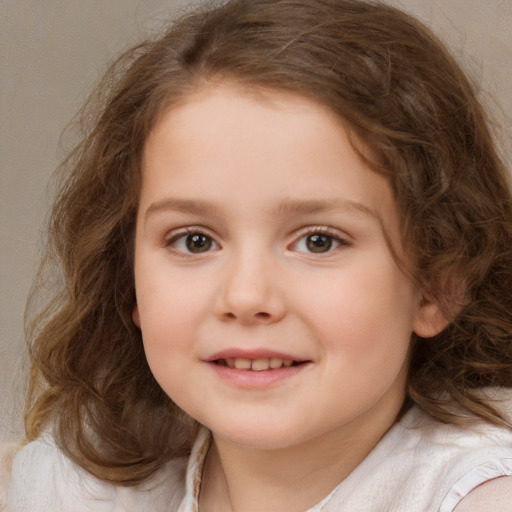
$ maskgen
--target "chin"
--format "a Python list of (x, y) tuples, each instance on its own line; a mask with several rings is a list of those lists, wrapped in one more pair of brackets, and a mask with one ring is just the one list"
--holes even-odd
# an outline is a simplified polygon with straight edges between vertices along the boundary
[(248, 449), (261, 450), (275, 450), (284, 449), (303, 442), (307, 436), (301, 436), (296, 425), (289, 427), (285, 425), (265, 424), (261, 421), (254, 424), (232, 424), (226, 428), (211, 428), (214, 435), (220, 437), (228, 442)]

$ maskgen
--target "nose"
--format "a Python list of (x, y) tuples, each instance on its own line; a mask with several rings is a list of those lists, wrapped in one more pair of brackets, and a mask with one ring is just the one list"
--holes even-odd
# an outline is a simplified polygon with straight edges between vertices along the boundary
[(226, 262), (226, 266), (222, 282), (214, 304), (214, 313), (220, 320), (225, 321), (237, 322), (244, 325), (270, 324), (282, 320), (286, 313), (286, 300), (280, 285), (278, 266), (268, 255), (263, 256), (254, 254), (235, 257)]

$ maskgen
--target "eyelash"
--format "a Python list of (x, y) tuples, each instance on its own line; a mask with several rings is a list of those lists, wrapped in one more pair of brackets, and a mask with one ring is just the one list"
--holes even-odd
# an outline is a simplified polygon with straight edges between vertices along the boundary
[[(174, 232), (164, 241), (164, 246), (171, 249), (177, 255), (183, 257), (188, 257), (213, 252), (210, 250), (212, 245), (220, 249), (220, 244), (217, 243), (212, 235), (202, 228), (197, 227), (187, 227)], [(308, 254), (319, 255), (328, 254), (340, 247), (352, 245), (350, 241), (339, 233), (339, 231), (325, 226), (312, 226), (301, 230), (293, 243), (289, 244), (288, 248), (296, 247), (301, 241), (306, 240), (308, 236), (320, 235), (328, 239), (329, 245), (326, 251), (308, 251), (310, 250), (296, 251)], [(200, 251), (196, 253), (186, 250), (178, 249), (173, 245), (182, 239), (184, 243), (187, 243), (187, 238), (191, 235), (198, 235), (206, 238), (208, 246), (206, 251)], [(335, 247), (331, 247), (334, 241)]]
[[(187, 237), (191, 235), (197, 235), (205, 237), (210, 240), (210, 243), (215, 244), (218, 248), (220, 245), (215, 241), (214, 237), (207, 232), (203, 229), (198, 227), (188, 227), (172, 232), (170, 236), (165, 239), (164, 244), (165, 247), (170, 249), (177, 255), (183, 257), (188, 257), (193, 256), (197, 254), (205, 254), (201, 252), (196, 253), (184, 251), (184, 250), (177, 249), (172, 245), (177, 243), (182, 238), (185, 244)], [(208, 251), (205, 252), (211, 252), (209, 249)]]
[(298, 251), (308, 254), (321, 256), (326, 255), (341, 247), (347, 247), (351, 245), (351, 243), (347, 237), (342, 235), (338, 230), (325, 226), (314, 226), (305, 228), (299, 232), (296, 239), (289, 247), (297, 246), (302, 240), (306, 240), (308, 236), (321, 235), (328, 238), (332, 242), (336, 242), (336, 247), (329, 246), (325, 252), (317, 251), (319, 252), (311, 251)]

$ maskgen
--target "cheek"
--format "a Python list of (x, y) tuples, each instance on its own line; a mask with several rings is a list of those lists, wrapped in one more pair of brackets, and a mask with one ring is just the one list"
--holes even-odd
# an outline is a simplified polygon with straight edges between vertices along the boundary
[(186, 321), (203, 309), (208, 291), (205, 285), (206, 280), (201, 276), (189, 276), (189, 272), (172, 269), (164, 258), (155, 258), (146, 263), (140, 271), (135, 273), (136, 281), (137, 299), (142, 321), (153, 325), (159, 323), (168, 326), (176, 322)]
[(190, 351), (193, 335), (205, 313), (206, 306), (208, 302), (201, 291), (201, 287), (195, 286), (182, 277), (162, 275), (155, 276), (146, 274), (145, 279), (140, 279), (137, 288), (137, 299), (144, 345), (149, 363), (161, 357), (165, 358), (168, 363), (175, 360), (177, 355), (186, 350)]
[(147, 295), (141, 294), (139, 304), (142, 338), (147, 362), (154, 377), (161, 387), (175, 402), (180, 403), (181, 394), (188, 387), (187, 380), (190, 376), (190, 356), (194, 354), (193, 334), (197, 326), (197, 319), (194, 315), (194, 310), (188, 300), (186, 295), (175, 293), (170, 289), (160, 290)]
[(396, 269), (387, 265), (362, 264), (361, 269), (354, 268), (338, 277), (330, 276), (324, 280), (317, 280), (309, 286), (307, 296), (302, 291), (301, 298), (307, 297), (308, 307), (298, 308), (305, 312), (305, 322), (315, 330), (316, 338), (322, 341), (324, 351), (342, 352), (347, 360), (365, 357), (377, 362), (392, 356), (397, 352), (401, 354), (406, 353), (412, 332), (417, 299), (415, 290), (406, 278)]

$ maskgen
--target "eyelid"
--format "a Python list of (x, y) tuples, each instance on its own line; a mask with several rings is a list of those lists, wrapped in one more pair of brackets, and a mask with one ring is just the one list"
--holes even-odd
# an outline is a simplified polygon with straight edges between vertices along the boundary
[[(314, 226), (308, 226), (300, 229), (295, 233), (293, 242), (287, 245), (290, 249), (299, 242), (303, 238), (312, 234), (320, 234), (328, 236), (339, 243), (341, 247), (346, 247), (352, 245), (351, 237), (347, 233), (335, 228), (323, 225), (318, 225)], [(325, 253), (317, 253), (318, 256), (326, 255), (335, 251), (334, 249)]]
[(295, 239), (297, 239), (307, 235), (316, 233), (323, 234), (330, 236), (343, 242), (350, 243), (351, 238), (345, 231), (325, 225), (313, 225), (301, 228), (295, 232)]
[(167, 245), (171, 242), (183, 235), (194, 234), (196, 233), (211, 236), (211, 234), (206, 229), (199, 226), (187, 226), (173, 229), (165, 234), (164, 240), (164, 244)]
[[(216, 240), (216, 236), (209, 230), (200, 226), (188, 226), (174, 229), (166, 234), (163, 241), (163, 246), (170, 249), (177, 255), (186, 257), (191, 256), (198, 256), (202, 254), (207, 254), (221, 248), (220, 243)], [(172, 244), (182, 237), (185, 237), (192, 234), (200, 234), (209, 237), (217, 247), (216, 249), (210, 250), (203, 253), (199, 253), (195, 254), (175, 249)]]

